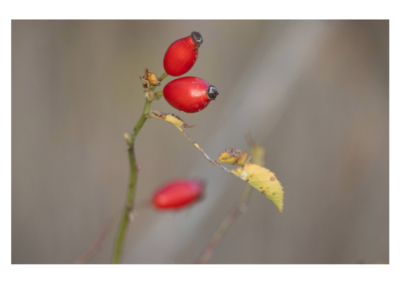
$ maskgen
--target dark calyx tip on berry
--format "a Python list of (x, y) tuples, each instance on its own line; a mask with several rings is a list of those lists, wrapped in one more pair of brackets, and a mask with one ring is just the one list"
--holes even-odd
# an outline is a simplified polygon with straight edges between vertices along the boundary
[(219, 94), (219, 93), (216, 88), (217, 87), (215, 87), (211, 85), (210, 85), (207, 90), (207, 95), (210, 100), (215, 100), (215, 99)]
[(203, 42), (203, 39), (200, 33), (195, 31), (191, 33), (191, 37), (193, 41), (196, 45), (197, 50)]

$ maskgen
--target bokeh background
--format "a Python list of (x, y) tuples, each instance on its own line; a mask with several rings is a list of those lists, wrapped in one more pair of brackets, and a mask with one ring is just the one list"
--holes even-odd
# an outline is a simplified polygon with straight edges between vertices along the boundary
[[(12, 263), (73, 263), (92, 243), (101, 230), (123, 206), (129, 177), (129, 167), (124, 133), (131, 132), (142, 112), (144, 101), (143, 88), (138, 78), (146, 68), (160, 76), (163, 72), (163, 56), (170, 43), (198, 30), (204, 38), (196, 65), (185, 75), (201, 77), (218, 88), (220, 96), (204, 110), (195, 114), (181, 114), (162, 100), (152, 103), (152, 109), (176, 113), (188, 123), (197, 126), (186, 131), (212, 157), (216, 158), (221, 151), (230, 146), (247, 149), (244, 134), (249, 133), (267, 152), (266, 167), (276, 173), (285, 190), (284, 209), (282, 215), (271, 202), (257, 191), (252, 194), (247, 212), (239, 217), (215, 251), (209, 263), (220, 264), (285, 264), (366, 263), (389, 262), (389, 21), (57, 21), (19, 21), (12, 21)], [(193, 264), (245, 186), (244, 182), (211, 165), (174, 127), (158, 120), (148, 120), (137, 139), (136, 154), (141, 168), (137, 186), (137, 208), (126, 239), (123, 262), (139, 264)], [(205, 178), (207, 185), (205, 199), (187, 209), (176, 212), (158, 212), (147, 205), (154, 190), (164, 183), (179, 177)], [(115, 225), (98, 252), (88, 263), (109, 263), (116, 228)], [(174, 78), (167, 77), (162, 85)]]

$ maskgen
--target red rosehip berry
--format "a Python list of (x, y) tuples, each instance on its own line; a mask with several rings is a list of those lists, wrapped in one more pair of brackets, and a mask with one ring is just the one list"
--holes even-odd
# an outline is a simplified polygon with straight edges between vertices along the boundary
[(198, 55), (198, 49), (202, 43), (203, 39), (200, 33), (196, 32), (192, 32), (190, 36), (180, 39), (171, 44), (167, 50), (164, 57), (164, 68), (167, 73), (172, 76), (179, 76), (184, 74), (190, 70), (196, 62)]
[(204, 182), (197, 180), (193, 180), (182, 179), (178, 180), (175, 180), (163, 186), (154, 193), (152, 201), (154, 206), (159, 209), (178, 209), (196, 201), (202, 195), (204, 187)]
[(203, 109), (208, 105), (210, 101), (215, 99), (219, 93), (215, 87), (209, 84), (201, 78), (195, 77), (182, 77), (172, 81), (165, 85), (163, 92), (165, 98), (170, 105), (177, 109), (188, 113), (192, 113), (197, 112)]

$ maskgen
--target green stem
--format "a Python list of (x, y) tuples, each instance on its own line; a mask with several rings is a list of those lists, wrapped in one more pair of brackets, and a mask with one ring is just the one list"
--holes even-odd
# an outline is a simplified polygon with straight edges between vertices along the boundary
[(131, 144), (133, 149), (133, 144), (137, 135), (141, 129), (146, 120), (147, 120), (146, 115), (148, 113), (150, 109), (151, 101), (146, 101), (144, 108), (143, 113), (134, 129), (134, 134), (131, 135)]
[[(160, 82), (168, 76), (169, 75), (165, 72), (159, 79)], [(157, 86), (153, 86), (152, 88), (153, 92), (154, 90), (156, 87)]]
[(129, 216), (133, 208), (134, 197), (135, 193), (136, 180), (137, 176), (136, 163), (133, 147), (129, 147), (129, 158), (131, 170), (130, 176), (130, 180), (129, 189), (127, 193), (125, 209), (123, 214), (121, 218), (120, 224), (116, 240), (112, 260), (112, 264), (116, 264), (120, 263), (123, 246), (125, 235), (129, 221)]
[[(130, 181), (126, 199), (124, 212), (121, 218), (120, 223), (115, 242), (112, 258), (112, 263), (117, 264), (121, 262), (121, 259), (124, 241), (129, 221), (129, 216), (133, 211), (135, 195), (135, 191), (137, 178), (137, 168), (135, 156), (134, 151), (134, 144), (136, 137), (147, 119), (145, 115), (149, 112), (151, 103), (150, 101), (146, 101), (144, 108), (143, 113), (136, 125), (134, 129), (134, 133), (127, 138), (130, 166)], [(158, 79), (161, 81), (169, 75), (165, 73)], [(152, 86), (152, 92), (157, 86)]]

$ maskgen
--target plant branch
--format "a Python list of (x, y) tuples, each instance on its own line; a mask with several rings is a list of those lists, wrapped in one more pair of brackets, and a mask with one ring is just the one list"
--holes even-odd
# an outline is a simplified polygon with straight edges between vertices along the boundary
[[(134, 129), (134, 133), (131, 136), (131, 141), (127, 141), (129, 142), (127, 143), (131, 142), (133, 146), (133, 143), (136, 137), (143, 125), (147, 119), (146, 114), (148, 114), (150, 110), (150, 106), (152, 101), (146, 101), (144, 108), (143, 113)], [(165, 72), (159, 79), (160, 82), (168, 76), (167, 72), (166, 74)], [(155, 90), (157, 86), (152, 86), (150, 91), (154, 91)]]
[(184, 130), (180, 127), (175, 125), (188, 140), (197, 148), (210, 163), (220, 168), (229, 173), (234, 175), (230, 170), (217, 163), (216, 161), (212, 160), (198, 144), (192, 140)]
[[(143, 113), (136, 125), (134, 129), (134, 133), (131, 135), (126, 135), (125, 137), (128, 145), (128, 149), (130, 166), (130, 181), (125, 203), (125, 208), (123, 214), (121, 218), (120, 223), (115, 242), (112, 259), (112, 263), (116, 264), (120, 263), (125, 236), (129, 221), (129, 217), (132, 211), (134, 206), (135, 192), (137, 177), (137, 168), (135, 156), (134, 151), (134, 144), (136, 137), (147, 119), (146, 115), (150, 109), (151, 101), (146, 101), (144, 108)], [(160, 82), (169, 75), (165, 72), (159, 79)], [(156, 86), (151, 87), (151, 91), (155, 90)]]
[[(218, 228), (215, 232), (212, 238), (195, 263), (200, 264), (204, 264), (208, 262), (213, 253), (225, 234), (232, 225), (240, 215), (242, 213), (247, 209), (248, 204), (253, 188), (251, 185), (247, 185), (241, 194), (237, 202), (222, 222)], [(254, 142), (249, 134), (245, 136), (247, 143), (251, 149), (252, 157), (254, 163), (262, 166), (264, 163), (265, 153), (263, 147), (254, 143)]]
[(127, 194), (125, 205), (125, 209), (122, 216), (115, 244), (114, 251), (112, 259), (112, 263), (116, 264), (120, 263), (122, 250), (126, 231), (128, 226), (129, 220), (129, 216), (133, 209), (134, 200), (137, 174), (136, 163), (133, 146), (133, 140), (132, 143), (128, 150), (129, 153), (130, 169), (131, 167), (129, 188)]
[(101, 250), (102, 244), (104, 240), (111, 230), (118, 219), (118, 216), (119, 218), (121, 212), (117, 212), (119, 213), (117, 214), (111, 218), (108, 222), (101, 230), (89, 248), (81, 254), (79, 258), (74, 261), (74, 264), (83, 264), (88, 262), (95, 254)]
[(132, 141), (128, 141), (128, 146), (133, 146), (133, 143), (136, 138), (136, 137), (147, 119), (146, 115), (149, 111), (150, 109), (151, 101), (146, 101), (144, 108), (143, 113), (139, 120), (134, 129), (134, 133), (132, 134), (130, 140)]
[[(201, 255), (198, 259), (196, 263), (199, 264), (203, 264), (207, 262), (224, 235), (234, 222), (239, 215), (246, 210), (249, 198), (252, 192), (252, 186), (247, 185), (245, 189), (242, 193), (236, 205), (230, 212), (223, 221), (217, 230), (209, 243)], [(197, 148), (210, 163), (216, 166), (221, 168), (227, 172), (233, 174), (230, 170), (224, 167), (211, 159), (199, 145), (191, 139), (185, 131), (179, 126), (175, 125), (188, 140)]]
[(247, 209), (247, 205), (251, 194), (253, 189), (249, 184), (242, 193), (237, 203), (223, 221), (215, 232), (212, 238), (198, 259), (197, 258), (196, 264), (203, 264), (207, 263), (210, 258), (218, 245), (225, 234), (235, 221), (241, 213), (242, 213)]

